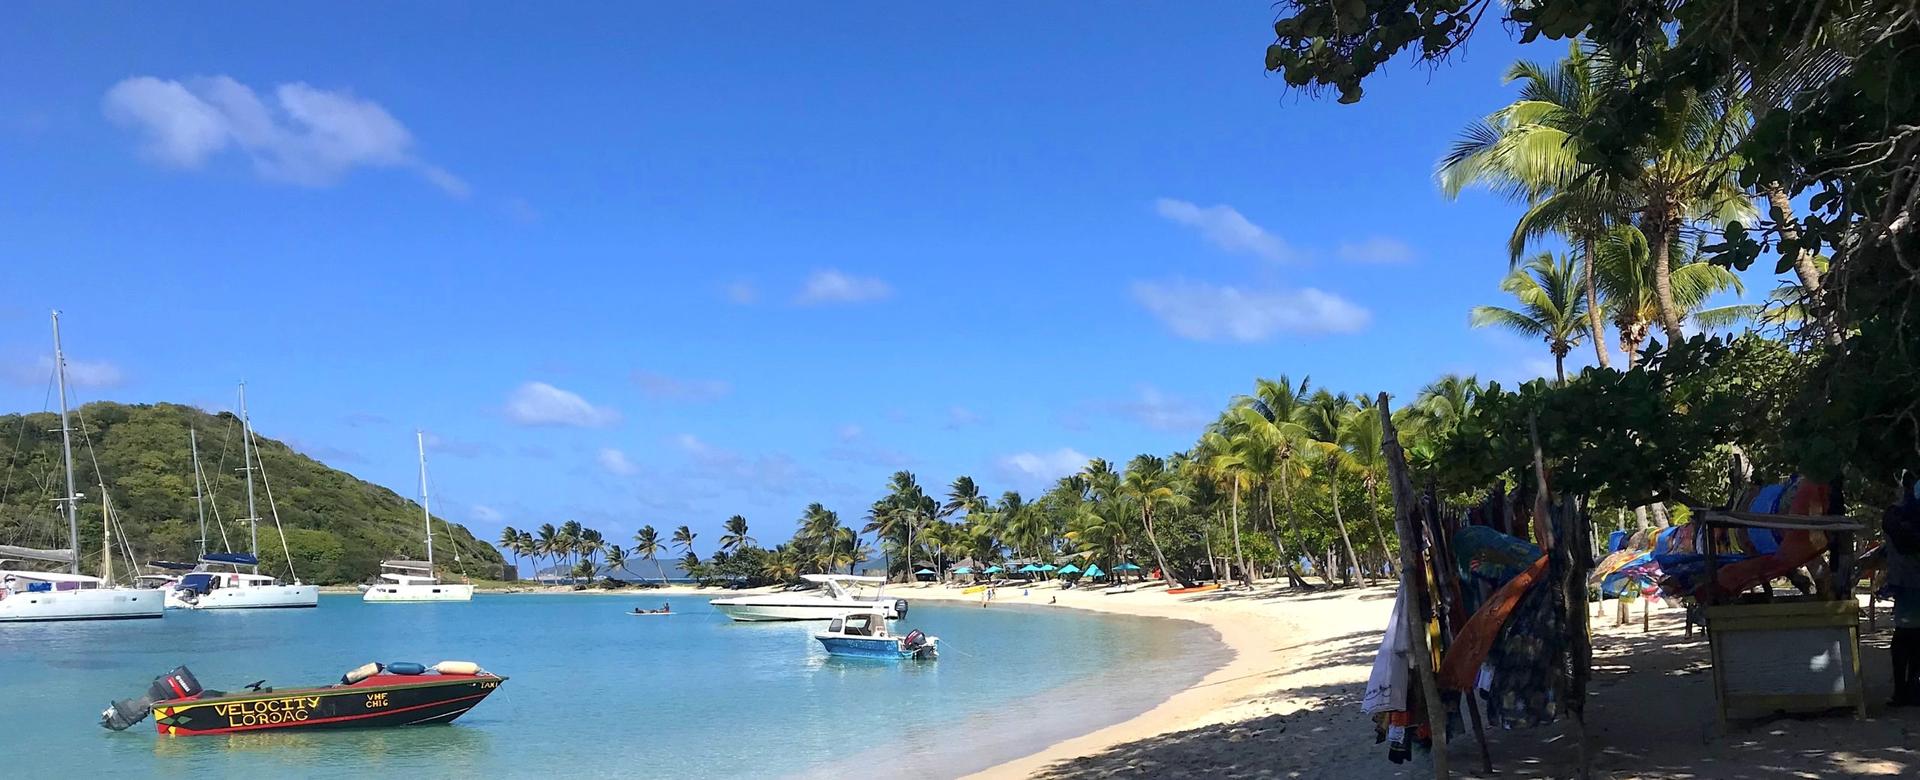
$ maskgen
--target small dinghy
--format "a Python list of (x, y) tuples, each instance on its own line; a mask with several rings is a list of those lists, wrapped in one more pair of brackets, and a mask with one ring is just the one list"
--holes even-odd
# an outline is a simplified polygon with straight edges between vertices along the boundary
[(833, 618), (827, 630), (814, 635), (830, 655), (836, 656), (881, 659), (934, 659), (938, 657), (937, 649), (938, 639), (915, 629), (904, 636), (893, 636), (890, 630), (889, 619), (884, 611), (876, 610), (849, 612)]
[(416, 663), (367, 664), (345, 674), (339, 684), (277, 691), (260, 681), (233, 693), (204, 689), (187, 667), (179, 667), (155, 680), (144, 697), (116, 701), (101, 714), (101, 726), (116, 731), (125, 730), (153, 714), (159, 734), (171, 736), (282, 730), (382, 727), (448, 723), (470, 710), (508, 679), (488, 672), (470, 662), (444, 661), (429, 668)]

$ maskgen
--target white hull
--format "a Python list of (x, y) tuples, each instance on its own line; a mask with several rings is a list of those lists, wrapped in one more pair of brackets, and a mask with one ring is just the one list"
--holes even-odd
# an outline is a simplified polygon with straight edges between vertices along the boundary
[(874, 601), (862, 600), (812, 600), (801, 598), (790, 598), (780, 602), (762, 596), (737, 599), (712, 600), (709, 605), (736, 621), (746, 622), (797, 621), (820, 621), (831, 620), (849, 612), (880, 609), (893, 617), (895, 603), (892, 599)]
[(282, 608), (310, 608), (318, 606), (319, 588), (315, 585), (257, 585), (218, 588), (190, 600), (182, 597), (184, 592), (176, 589), (167, 591), (166, 606), (170, 608), (203, 609), (259, 609)]
[(66, 621), (159, 618), (164, 614), (164, 596), (158, 589), (88, 588), (76, 590), (14, 593), (0, 600), (0, 622)]
[(471, 601), (473, 594), (473, 586), (469, 584), (455, 584), (382, 583), (371, 586), (363, 595), (363, 602), (462, 602)]

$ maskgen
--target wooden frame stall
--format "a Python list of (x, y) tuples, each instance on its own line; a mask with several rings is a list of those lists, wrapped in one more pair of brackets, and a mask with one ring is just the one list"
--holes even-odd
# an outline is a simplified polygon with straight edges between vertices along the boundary
[(1786, 711), (1814, 711), (1848, 706), (1863, 718), (1866, 713), (1865, 691), (1860, 669), (1858, 606), (1851, 593), (1853, 536), (1865, 527), (1850, 517), (1835, 515), (1810, 516), (1702, 510), (1700, 517), (1708, 532), (1703, 536), (1707, 583), (1714, 582), (1719, 570), (1714, 529), (1749, 528), (1816, 531), (1828, 535), (1828, 568), (1812, 599), (1770, 600), (1762, 603), (1702, 605), (1712, 660), (1712, 678), (1720, 721), (1724, 724), (1732, 715)]

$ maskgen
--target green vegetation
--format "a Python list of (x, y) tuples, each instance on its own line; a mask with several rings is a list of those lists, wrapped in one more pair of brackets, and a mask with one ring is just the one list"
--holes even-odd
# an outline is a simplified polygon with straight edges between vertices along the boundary
[[(188, 428), (199, 432), (203, 472), (211, 487), (207, 514), (210, 551), (246, 551), (248, 539), (241, 457), (241, 424), (232, 413), (208, 414), (195, 408), (173, 404), (132, 405), (96, 401), (74, 411), (74, 455), (79, 492), (85, 494), (79, 515), (83, 571), (99, 574), (102, 531), (99, 484), (104, 481), (117, 520), (115, 544), (145, 559), (193, 561), (200, 547)], [(259, 542), (263, 573), (321, 584), (363, 582), (375, 576), (381, 559), (425, 557), (421, 506), (386, 489), (331, 468), (272, 439), (258, 438), (266, 485), (256, 485), (260, 517)], [(7, 466), (0, 480), (0, 541), (47, 548), (66, 548), (66, 525), (53, 502), (64, 489), (57, 413), (0, 416)], [(448, 574), (498, 577), (501, 555), (458, 525), (436, 523), (436, 560)], [(292, 573), (266, 497), (268, 486), (285, 532), (285, 547), (292, 555)], [(125, 557), (116, 557), (116, 575), (127, 575)]]

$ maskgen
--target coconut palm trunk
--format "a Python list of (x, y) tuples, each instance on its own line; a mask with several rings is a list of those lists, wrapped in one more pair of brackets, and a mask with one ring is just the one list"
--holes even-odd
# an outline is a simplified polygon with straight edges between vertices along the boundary
[(1243, 580), (1250, 590), (1253, 586), (1253, 576), (1241, 545), (1240, 534), (1240, 505), (1241, 477), (1236, 473), (1234, 480), (1234, 487), (1232, 497), (1232, 523), (1235, 554), (1241, 570)]
[(1681, 313), (1676, 303), (1672, 281), (1671, 247), (1677, 227), (1676, 206), (1662, 204), (1656, 213), (1649, 214), (1647, 235), (1653, 260), (1653, 280), (1661, 327), (1672, 343), (1683, 339)]
[[(1281, 566), (1281, 570), (1287, 575), (1289, 587), (1301, 588), (1305, 586), (1305, 580), (1299, 575), (1295, 560), (1288, 554), (1282, 531), (1274, 510), (1270, 485), (1262, 493), (1269, 521), (1269, 525)], [(1283, 472), (1282, 479), (1286, 479)]]
[[(1310, 545), (1303, 543), (1303, 552), (1308, 558), (1327, 586), (1331, 587), (1335, 584), (1329, 567), (1324, 560), (1313, 560)], [(1296, 522), (1298, 517), (1296, 506), (1290, 490), (1290, 480), (1283, 470), (1282, 477), (1282, 492), (1290, 517), (1290, 522)]]
[(1155, 555), (1155, 558), (1161, 573), (1161, 577), (1169, 589), (1178, 587), (1167, 564), (1161, 547), (1157, 539), (1152, 518), (1151, 503), (1143, 503), (1142, 512), (1143, 526)]
[[(1842, 338), (1831, 317), (1824, 298), (1822, 274), (1815, 264), (1813, 252), (1804, 248), (1796, 251), (1792, 265), (1804, 291), (1809, 312), (1824, 332), (1823, 336), (1830, 345), (1838, 345)], [(1770, 206), (1772, 219), (1779, 227), (1781, 242), (1797, 242), (1802, 234), (1794, 221), (1794, 211), (1790, 197), (1778, 181), (1763, 184), (1762, 189)]]
[(1602, 319), (1602, 310), (1599, 301), (1596, 264), (1593, 253), (1595, 241), (1590, 233), (1584, 233), (1581, 237), (1581, 251), (1583, 256), (1585, 293), (1587, 304), (1587, 315), (1590, 333), (1598, 364), (1602, 368), (1610, 368), (1610, 358), (1605, 340)]
[(1342, 543), (1342, 549), (1345, 559), (1341, 573), (1343, 581), (1351, 584), (1359, 560), (1354, 553), (1349, 534), (1341, 513), (1338, 491), (1338, 474), (1337, 465), (1329, 470), (1331, 480), (1333, 512)]
[(1382, 530), (1378, 515), (1379, 502), (1378, 481), (1374, 479), (1370, 487), (1371, 498), (1369, 505), (1371, 523), (1375, 531), (1388, 579), (1397, 578), (1397, 569), (1393, 561), (1393, 556), (1385, 542), (1386, 538)]

